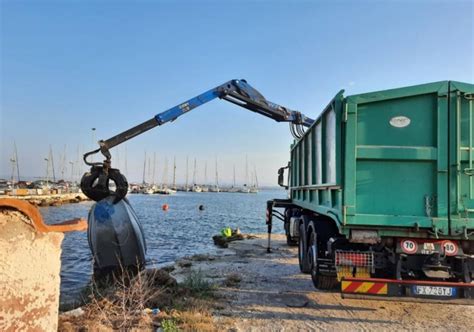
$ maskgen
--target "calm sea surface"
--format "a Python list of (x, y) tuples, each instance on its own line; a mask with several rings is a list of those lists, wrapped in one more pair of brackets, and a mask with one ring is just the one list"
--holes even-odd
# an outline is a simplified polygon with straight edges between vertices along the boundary
[[(267, 190), (254, 194), (232, 193), (191, 193), (180, 192), (171, 196), (131, 194), (127, 196), (140, 219), (144, 230), (147, 244), (147, 266), (161, 266), (169, 264), (182, 257), (200, 253), (213, 253), (216, 249), (212, 240), (212, 236), (219, 233), (223, 227), (228, 226), (234, 228), (239, 227), (243, 233), (266, 233), (265, 217), (266, 201), (273, 198), (286, 198), (286, 192), (281, 190)], [(91, 253), (88, 245), (86, 232), (74, 232), (66, 234), (62, 247), (61, 290), (61, 303), (65, 304), (76, 301), (81, 291), (89, 282), (92, 274), (92, 264)], [(80, 217), (86, 218), (92, 202), (82, 202), (84, 203), (66, 205), (59, 207), (49, 207), (41, 208), (41, 213), (47, 223), (56, 223), (64, 220)], [(273, 233), (283, 233), (283, 226), (280, 221), (274, 220)], [(169, 211), (162, 211), (161, 207), (164, 203), (169, 205)], [(198, 206), (202, 204), (206, 207), (204, 211), (199, 211)]]

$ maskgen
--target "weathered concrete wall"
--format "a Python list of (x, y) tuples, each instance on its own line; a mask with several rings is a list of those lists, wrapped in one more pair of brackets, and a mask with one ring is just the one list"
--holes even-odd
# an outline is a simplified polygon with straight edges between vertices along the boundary
[(65, 234), (57, 232), (40, 233), (35, 230), (27, 217), (19, 212), (0, 208), (0, 331), (56, 331), (58, 318), (60, 275), (60, 264), (61, 244)]

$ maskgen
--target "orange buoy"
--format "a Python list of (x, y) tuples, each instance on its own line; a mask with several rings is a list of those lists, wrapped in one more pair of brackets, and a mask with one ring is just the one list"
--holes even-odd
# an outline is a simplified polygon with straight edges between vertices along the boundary
[(162, 210), (165, 211), (167, 211), (169, 208), (168, 204), (163, 204), (162, 206)]

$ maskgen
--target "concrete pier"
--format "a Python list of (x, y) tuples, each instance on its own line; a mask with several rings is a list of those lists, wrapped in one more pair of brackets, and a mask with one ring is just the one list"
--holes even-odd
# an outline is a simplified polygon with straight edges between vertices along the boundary
[(87, 201), (90, 199), (81, 192), (76, 193), (65, 193), (57, 194), (35, 195), (21, 195), (17, 196), (13, 195), (0, 195), (0, 199), (16, 199), (29, 202), (30, 204), (43, 207), (48, 206), (59, 206), (64, 204), (79, 203), (83, 201)]

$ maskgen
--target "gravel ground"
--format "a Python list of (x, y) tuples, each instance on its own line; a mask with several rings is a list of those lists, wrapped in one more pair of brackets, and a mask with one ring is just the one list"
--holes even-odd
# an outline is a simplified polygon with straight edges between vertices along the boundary
[(237, 241), (230, 244), (229, 249), (223, 249), (215, 256), (197, 256), (190, 259), (191, 264), (178, 261), (177, 268), (172, 274), (179, 282), (192, 269), (201, 271), (206, 278), (220, 285), (218, 292), (221, 296), (220, 302), (213, 314), (217, 324), (230, 331), (317, 331), (321, 330), (338, 331), (390, 331), (413, 330), (448, 331), (474, 331), (474, 306), (464, 305), (365, 300), (342, 299), (338, 292), (324, 292), (316, 290), (313, 286), (309, 276), (299, 273), (297, 257), (297, 249), (286, 245), (284, 235), (274, 235), (272, 245), (273, 251), (270, 255), (266, 253), (266, 235), (258, 235), (256, 239)]

